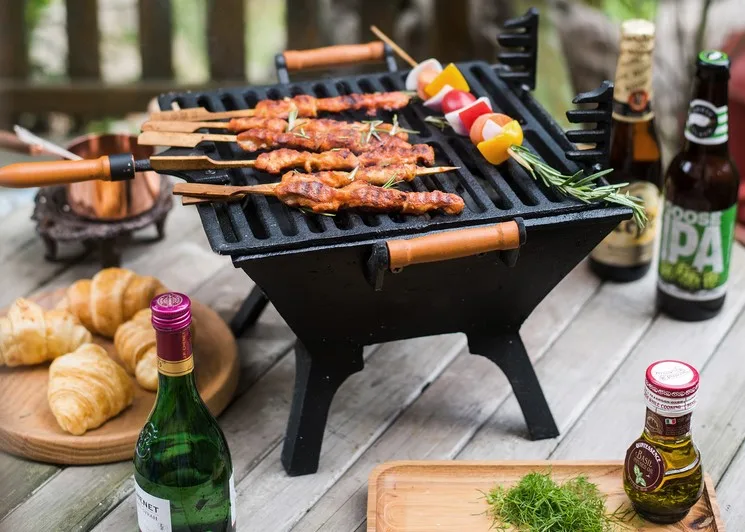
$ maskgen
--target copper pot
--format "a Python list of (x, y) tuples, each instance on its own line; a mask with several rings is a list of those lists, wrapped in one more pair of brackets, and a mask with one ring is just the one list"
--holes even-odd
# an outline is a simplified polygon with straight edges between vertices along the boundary
[[(108, 221), (121, 220), (145, 213), (155, 205), (161, 193), (161, 182), (164, 177), (152, 171), (135, 173), (135, 178), (127, 181), (109, 182), (96, 180), (66, 185), (68, 203), (72, 211), (79, 216), (91, 219)], [(154, 154), (153, 146), (141, 146), (137, 144), (137, 137), (124, 134), (105, 134), (103, 135), (88, 135), (71, 141), (65, 148), (85, 159), (120, 153), (132, 153), (136, 159), (145, 159)]]

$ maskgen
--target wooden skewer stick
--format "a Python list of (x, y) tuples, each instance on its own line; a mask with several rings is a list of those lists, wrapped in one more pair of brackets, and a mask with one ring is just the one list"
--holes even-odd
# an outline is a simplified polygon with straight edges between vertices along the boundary
[(219, 120), (235, 118), (250, 117), (255, 115), (255, 109), (248, 109), (220, 112), (211, 112), (203, 107), (192, 108), (179, 110), (163, 111), (154, 112), (150, 114), (150, 119), (162, 121), (167, 120), (195, 121), (196, 120)]
[(378, 28), (373, 24), (370, 29), (378, 38), (390, 46), (393, 51), (413, 68), (417, 66), (418, 63), (404, 50)]
[(206, 141), (223, 142), (237, 142), (237, 135), (187, 133), (150, 131), (145, 131), (138, 136), (138, 145), (161, 146), (184, 147), (195, 147), (202, 142)]
[(150, 120), (142, 124), (142, 131), (173, 132), (193, 133), (200, 129), (206, 128), (211, 129), (224, 129), (229, 130), (229, 122), (213, 121), (215, 122), (205, 121), (184, 121), (166, 120), (160, 121), (154, 120)]

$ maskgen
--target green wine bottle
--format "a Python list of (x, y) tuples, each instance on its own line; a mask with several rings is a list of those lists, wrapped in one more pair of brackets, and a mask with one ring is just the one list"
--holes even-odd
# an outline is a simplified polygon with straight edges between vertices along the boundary
[(141, 532), (223, 532), (236, 530), (235, 511), (235, 492), (232, 464), (226, 440), (218, 424), (200, 397), (195, 384), (191, 343), (191, 303), (187, 296), (177, 293), (166, 293), (155, 298), (151, 303), (152, 323), (155, 330), (159, 378), (158, 389), (154, 407), (138, 438), (134, 456), (136, 501), (139, 528)]

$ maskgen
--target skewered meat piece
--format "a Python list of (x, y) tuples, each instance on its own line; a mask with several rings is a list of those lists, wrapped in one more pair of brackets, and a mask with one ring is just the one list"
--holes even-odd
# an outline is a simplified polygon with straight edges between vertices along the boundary
[(285, 173), (282, 180), (295, 178), (296, 175), (319, 181), (329, 186), (336, 188), (344, 187), (355, 181), (363, 181), (375, 185), (384, 185), (392, 179), (396, 182), (401, 181), (412, 181), (417, 175), (418, 166), (411, 164), (399, 164), (386, 167), (359, 167), (356, 172), (336, 171), (324, 171), (307, 174), (300, 174), (294, 171)]
[(316, 117), (319, 111), (332, 112), (336, 113), (347, 110), (356, 110), (367, 109), (368, 114), (374, 115), (378, 109), (391, 110), (399, 109), (407, 106), (411, 97), (401, 92), (388, 92), (386, 93), (358, 94), (326, 98), (317, 98), (307, 95), (300, 95), (281, 100), (263, 100), (256, 103), (255, 110), (255, 115), (259, 117), (278, 118), (287, 118), (293, 109), (297, 107), (298, 117)]
[(289, 123), (285, 120), (280, 118), (252, 117), (245, 117), (243, 118), (236, 118), (232, 119), (228, 122), (227, 129), (236, 133), (252, 129), (266, 129), (278, 132), (286, 132)]
[[(359, 122), (350, 122), (328, 119), (297, 119), (293, 126), (293, 132), (323, 132), (347, 129), (354, 129), (361, 132), (370, 131), (371, 123)], [(247, 117), (249, 118), (234, 118), (229, 121), (226, 128), (237, 133), (243, 132), (252, 129), (266, 129), (278, 132), (287, 132), (289, 125), (287, 120), (276, 118)], [(390, 134), (395, 125), (386, 123), (376, 123), (374, 129), (377, 134)], [(394, 135), (404, 140), (408, 140), (408, 132), (397, 130)]]
[(254, 168), (273, 174), (277, 174), (287, 169), (301, 167), (307, 172), (311, 172), (323, 170), (351, 170), (358, 166), (388, 166), (398, 164), (415, 164), (419, 163), (429, 166), (433, 165), (435, 157), (432, 147), (422, 144), (412, 145), (410, 150), (395, 148), (385, 148), (363, 153), (357, 158), (348, 148), (317, 153), (282, 148), (258, 155)]
[(280, 133), (264, 129), (251, 129), (238, 134), (237, 141), (241, 148), (246, 151), (255, 151), (280, 147), (296, 148), (311, 151), (321, 152), (339, 148), (348, 149), (356, 154), (374, 150), (384, 147), (396, 147), (406, 149), (412, 149), (412, 145), (396, 136), (386, 136), (379, 140), (374, 137), (367, 139), (366, 135), (352, 129), (338, 130), (323, 133), (309, 132), (302, 133), (298, 132)]
[(379, 187), (357, 180), (342, 188), (334, 188), (319, 181), (310, 176), (293, 172), (274, 188), (274, 195), (288, 206), (305, 208), (317, 213), (335, 212), (344, 209), (356, 209), (371, 212), (396, 212), (419, 215), (432, 211), (440, 210), (449, 215), (459, 214), (464, 209), (464, 201), (459, 195), (439, 191), (429, 192), (404, 192), (396, 189)]
[(427, 166), (432, 166), (435, 161), (435, 153), (431, 146), (424, 144), (415, 144), (409, 149), (392, 146), (383, 146), (379, 149), (368, 151), (360, 154), (358, 158), (360, 166), (388, 166), (394, 164), (414, 164), (418, 163)]
[(359, 164), (358, 159), (350, 150), (343, 149), (318, 153), (299, 151), (286, 148), (281, 148), (270, 152), (260, 154), (257, 158), (254, 168), (273, 174), (278, 174), (287, 169), (301, 167), (307, 172), (312, 172), (320, 170), (352, 170)]

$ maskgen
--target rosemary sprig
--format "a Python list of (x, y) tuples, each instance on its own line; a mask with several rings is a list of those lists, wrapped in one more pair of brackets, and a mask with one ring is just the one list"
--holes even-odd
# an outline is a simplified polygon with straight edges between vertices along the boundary
[(619, 191), (629, 183), (623, 183), (600, 186), (596, 186), (597, 180), (601, 177), (610, 173), (613, 169), (608, 169), (586, 176), (581, 170), (573, 175), (564, 175), (547, 164), (529, 150), (522, 146), (514, 145), (509, 148), (509, 152), (513, 159), (526, 169), (535, 180), (539, 180), (549, 187), (557, 190), (561, 193), (587, 203), (603, 201), (631, 208), (633, 212), (633, 219), (640, 231), (646, 224), (647, 216), (641, 199)]
[(301, 138), (307, 139), (311, 138), (305, 133), (304, 128), (300, 127), (302, 128), (297, 132), (293, 132), (293, 136), (294, 135)]
[(395, 114), (392, 120), (393, 126), (388, 134), (392, 136), (399, 132), (404, 132), (410, 134), (419, 134), (419, 131), (411, 129), (404, 128), (400, 126), (398, 116), (399, 115)]
[(291, 132), (295, 126), (296, 121), (298, 116), (298, 110), (297, 106), (293, 104), (291, 109), (288, 114), (288, 123), (287, 127), (286, 132)]
[(357, 166), (348, 174), (348, 178), (350, 182), (355, 180), (357, 174), (360, 167), (358, 166)]
[(385, 189), (389, 189), (394, 187), (396, 186), (404, 180), (401, 180), (397, 179), (398, 175), (394, 173), (385, 184), (383, 184), (381, 188)]
[(319, 215), (332, 217), (336, 216), (336, 213), (319, 212), (315, 212), (311, 210), (304, 207), (298, 207), (298, 210), (302, 213), (306, 215)]
[(451, 127), (450, 125), (444, 117), (434, 116), (426, 116), (424, 121), (433, 125), (439, 128), (444, 131), (447, 128)]

